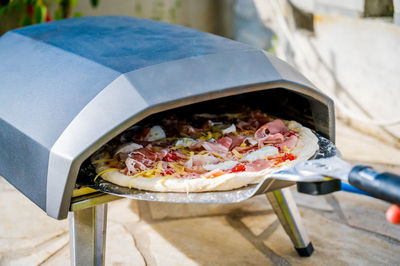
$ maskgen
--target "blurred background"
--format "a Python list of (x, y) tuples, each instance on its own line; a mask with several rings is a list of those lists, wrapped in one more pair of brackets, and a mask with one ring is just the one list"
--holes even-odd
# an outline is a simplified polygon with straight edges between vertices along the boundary
[[(400, 84), (399, 80), (400, 52), (400, 0), (342, 0), (338, 1), (312, 0), (146, 0), (0, 0), (0, 35), (14, 28), (61, 19), (75, 17), (103, 15), (121, 15), (141, 17), (178, 24), (231, 38), (266, 50), (291, 64), (308, 78), (319, 88), (335, 100), (337, 115), (340, 121), (358, 131), (373, 137), (397, 150), (400, 149)], [(374, 161), (399, 165), (399, 153), (394, 152), (389, 155), (377, 156)], [(361, 154), (356, 159), (365, 160)]]
[[(120, 15), (140, 17), (177, 24), (220, 35), (266, 50), (292, 65), (325, 93), (335, 100), (337, 145), (344, 158), (354, 164), (371, 164), (378, 170), (400, 173), (400, 42), (400, 0), (133, 0), (0, 0), (0, 36), (11, 29), (67, 18), (102, 15)], [(208, 261), (221, 265), (230, 265), (228, 258), (240, 265), (318, 265), (329, 263), (333, 265), (395, 265), (399, 262), (400, 238), (399, 227), (387, 223), (384, 214), (389, 204), (363, 196), (342, 192), (320, 197), (311, 197), (293, 192), (318, 251), (308, 260), (298, 258), (266, 201), (260, 196), (236, 205), (170, 205), (137, 201), (119, 200), (109, 206), (106, 265), (174, 265), (179, 262), (183, 265), (206, 265)], [(67, 221), (54, 221), (0, 177), (0, 265), (69, 265), (68, 230)], [(194, 226), (200, 233), (193, 233)]]

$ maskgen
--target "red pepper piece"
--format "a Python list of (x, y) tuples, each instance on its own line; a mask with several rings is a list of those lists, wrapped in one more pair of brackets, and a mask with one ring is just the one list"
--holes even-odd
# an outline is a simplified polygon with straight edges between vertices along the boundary
[(239, 164), (237, 165), (233, 168), (232, 169), (230, 172), (241, 172), (246, 171), (246, 166), (243, 164)]

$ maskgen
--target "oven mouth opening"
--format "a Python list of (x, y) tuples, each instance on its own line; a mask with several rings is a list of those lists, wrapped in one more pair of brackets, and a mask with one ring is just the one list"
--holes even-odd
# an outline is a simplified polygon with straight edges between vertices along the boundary
[[(315, 106), (319, 104), (323, 107), (323, 104), (309, 96), (282, 88), (275, 88), (266, 90), (256, 91), (204, 101), (197, 103), (171, 109), (153, 114), (132, 125), (123, 132), (112, 139), (109, 143), (114, 140), (119, 138), (134, 127), (138, 125), (152, 124), (156, 125), (158, 121), (175, 114), (184, 114), (188, 116), (192, 114), (205, 113), (212, 113), (216, 114), (227, 113), (234, 113), (246, 106), (254, 110), (258, 110), (271, 116), (288, 120), (294, 120), (311, 129), (318, 131), (315, 122)], [(90, 161), (90, 155), (81, 165), (78, 173), (77, 182), (77, 187), (80, 184), (86, 184), (89, 179), (93, 180), (96, 175), (95, 170)], [(319, 109), (327, 112), (327, 108), (325, 105), (325, 109), (320, 107)]]

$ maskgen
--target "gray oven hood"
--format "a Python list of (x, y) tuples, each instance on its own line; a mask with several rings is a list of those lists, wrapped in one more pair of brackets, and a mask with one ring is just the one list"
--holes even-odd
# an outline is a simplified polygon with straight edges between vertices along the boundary
[(333, 103), (300, 74), (286, 63), (265, 52), (231, 40), (180, 26), (130, 17), (109, 16), (70, 19), (27, 27), (8, 32), (0, 38), (0, 174), (52, 217), (59, 219), (66, 218), (73, 190), (81, 163), (100, 147), (133, 124), (154, 113), (189, 104), (252, 91), (282, 88), (299, 93), (316, 100), (323, 108), (315, 107), (314, 119), (326, 120), (325, 126), (321, 123), (316, 123), (316, 130), (330, 139), (334, 139), (334, 122)]

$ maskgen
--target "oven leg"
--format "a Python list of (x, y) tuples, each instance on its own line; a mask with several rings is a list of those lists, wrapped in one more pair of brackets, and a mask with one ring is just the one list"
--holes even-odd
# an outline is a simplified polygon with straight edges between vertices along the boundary
[(96, 206), (76, 211), (70, 213), (69, 221), (70, 231), (70, 251), (71, 265), (75, 266), (86, 265), (104, 265), (106, 233), (107, 219), (107, 204), (96, 205)]
[(296, 250), (300, 256), (305, 257), (311, 256), (313, 252), (313, 247), (303, 226), (300, 214), (297, 207), (292, 195), (289, 189), (285, 188), (286, 189), (276, 190), (265, 194), (267, 197), (272, 206), (272, 207), (280, 222), (293, 243)]

